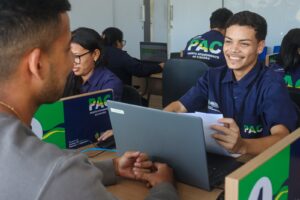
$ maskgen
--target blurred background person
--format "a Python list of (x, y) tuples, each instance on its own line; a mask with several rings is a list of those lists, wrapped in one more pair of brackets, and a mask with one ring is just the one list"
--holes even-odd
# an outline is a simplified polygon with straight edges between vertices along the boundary
[(271, 64), (271, 68), (280, 73), (281, 73), (287, 86), (289, 90), (292, 90), (300, 94), (300, 29), (298, 28), (294, 28), (296, 29), (291, 29), (284, 37), (281, 43), (280, 53), (279, 54), (276, 60), (276, 64)]
[(225, 25), (227, 21), (233, 14), (231, 11), (225, 8), (221, 8), (216, 10), (211, 14), (210, 21), (210, 31), (207, 32), (201, 35), (198, 35), (192, 38), (188, 41), (186, 46), (183, 52), (183, 57), (188, 58), (198, 59), (204, 62), (211, 67), (216, 67), (221, 66), (226, 64), (225, 58), (223, 52), (223, 48), (225, 29)]
[(123, 33), (120, 29), (113, 27), (109, 27), (102, 32), (102, 36), (105, 48), (103, 58), (105, 63), (110, 70), (122, 80), (124, 84), (128, 85), (132, 85), (132, 76), (142, 77), (146, 77), (152, 74), (156, 73), (160, 73), (163, 69), (164, 63), (157, 64), (143, 63), (139, 60), (130, 56), (127, 52), (123, 50), (124, 45), (125, 47), (126, 42), (123, 38)]

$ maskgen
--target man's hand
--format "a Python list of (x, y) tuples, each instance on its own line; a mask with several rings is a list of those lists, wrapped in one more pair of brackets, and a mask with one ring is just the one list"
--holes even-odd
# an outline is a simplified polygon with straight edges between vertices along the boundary
[(152, 187), (160, 183), (165, 182), (174, 183), (173, 172), (173, 171), (167, 164), (159, 163), (155, 162), (153, 168), (153, 172), (149, 173), (150, 172), (135, 171), (136, 179), (146, 181), (148, 186), (150, 186)]
[(159, 63), (159, 66), (162, 68), (160, 69), (164, 69), (165, 63), (163, 62), (161, 63)]
[(175, 101), (166, 106), (163, 110), (166, 111), (171, 112), (175, 112), (180, 113), (187, 112), (187, 110), (183, 104), (179, 101)]
[(138, 152), (125, 152), (123, 156), (116, 158), (113, 160), (115, 168), (115, 171), (117, 175), (128, 178), (135, 179), (135, 176), (134, 171), (139, 172), (150, 172), (151, 169), (153, 164), (152, 163), (148, 158), (146, 154)]
[(221, 145), (228, 150), (233, 153), (239, 153), (244, 154), (247, 152), (246, 149), (246, 145), (240, 135), (240, 131), (238, 126), (234, 120), (235, 119), (229, 118), (223, 118), (217, 121), (224, 124), (224, 126), (216, 125), (212, 125), (211, 128), (222, 133), (217, 133), (213, 134), (214, 139)]
[(113, 136), (113, 132), (111, 128), (110, 130), (108, 130), (101, 134), (102, 135), (98, 138), (97, 139), (98, 141), (102, 141), (105, 140), (110, 137)]

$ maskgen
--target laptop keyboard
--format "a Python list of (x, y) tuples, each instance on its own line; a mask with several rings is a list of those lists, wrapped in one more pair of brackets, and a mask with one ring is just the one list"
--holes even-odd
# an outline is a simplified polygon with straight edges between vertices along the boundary
[(234, 158), (212, 154), (208, 154), (207, 157), (208, 163), (209, 181), (211, 186), (217, 186), (224, 182), (225, 177), (230, 173), (242, 165), (244, 164), (235, 160), (237, 159)]

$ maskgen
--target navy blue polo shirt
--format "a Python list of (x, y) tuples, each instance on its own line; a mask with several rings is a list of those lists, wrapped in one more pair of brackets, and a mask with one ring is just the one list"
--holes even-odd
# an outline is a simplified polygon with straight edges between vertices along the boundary
[(123, 84), (121, 80), (109, 70), (105, 67), (99, 66), (94, 69), (93, 73), (87, 81), (81, 86), (80, 93), (84, 93), (107, 89), (112, 89), (114, 94), (114, 100), (121, 100), (123, 88)]
[(218, 31), (214, 30), (210, 30), (210, 31), (205, 33), (201, 35), (199, 35), (189, 40), (183, 52), (183, 56), (188, 58), (199, 59), (207, 64), (211, 67), (215, 67), (222, 66), (226, 64), (226, 61), (224, 56), (223, 51), (224, 36)]
[(127, 52), (115, 47), (110, 46), (106, 46), (104, 50), (103, 58), (104, 62), (109, 70), (111, 70), (119, 79), (123, 81), (124, 84), (131, 85), (132, 83), (132, 76), (142, 77), (146, 77), (149, 76), (154, 73), (158, 73), (162, 71), (162, 69), (158, 64), (148, 63), (143, 63), (139, 60), (130, 56)]
[(288, 92), (280, 76), (272, 70), (258, 63), (253, 69), (240, 80), (236, 81), (232, 70), (225, 66), (209, 69), (203, 76), (198, 79), (197, 84), (193, 87), (179, 100), (186, 108), (190, 112), (206, 109), (208, 113), (222, 113), (227, 118), (234, 118), (240, 129), (242, 138), (256, 138), (270, 135), (270, 128), (279, 124), (283, 124), (291, 131), (295, 130), (297, 126), (297, 114), (294, 105), (289, 97)]

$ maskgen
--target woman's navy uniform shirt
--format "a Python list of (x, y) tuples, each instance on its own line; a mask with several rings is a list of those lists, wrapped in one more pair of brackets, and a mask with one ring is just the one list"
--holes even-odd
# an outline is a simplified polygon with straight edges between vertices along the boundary
[(199, 59), (207, 64), (211, 67), (217, 67), (222, 66), (226, 64), (226, 61), (224, 56), (223, 51), (224, 36), (218, 31), (214, 30), (210, 30), (210, 31), (203, 34), (195, 37), (188, 41), (188, 42), (184, 51), (183, 52), (183, 56), (188, 58)]
[(112, 89), (113, 91), (114, 96), (114, 100), (121, 100), (122, 95), (123, 87), (122, 81), (108, 69), (102, 66), (98, 66), (100, 67), (95, 67), (93, 73), (87, 81), (82, 85), (80, 89), (80, 93), (84, 93), (107, 89)]
[(257, 64), (253, 69), (240, 80), (236, 81), (232, 70), (225, 66), (209, 69), (203, 76), (198, 79), (196, 86), (192, 87), (179, 101), (184, 105), (189, 113), (206, 108), (208, 113), (222, 113), (227, 118), (233, 118), (237, 123), (240, 129), (242, 138), (256, 138), (270, 135), (270, 130), (274, 125), (283, 124), (291, 131), (295, 130), (297, 126), (297, 115), (295, 107), (290, 98), (287, 90), (280, 76), (272, 70), (270, 70), (261, 64)]
[(287, 87), (291, 90), (300, 94), (300, 66), (296, 66), (292, 68), (286, 70), (281, 66), (277, 64), (274, 64), (270, 66), (271, 69), (280, 74), (283, 78)]
[(150, 75), (154, 73), (158, 73), (162, 71), (161, 67), (157, 64), (144, 64), (139, 60), (132, 57), (125, 51), (124, 51), (115, 47), (106, 46), (104, 51), (103, 60), (106, 66), (116, 75), (122, 80), (124, 84), (131, 85), (132, 79), (132, 75), (140, 77), (145, 77)]

